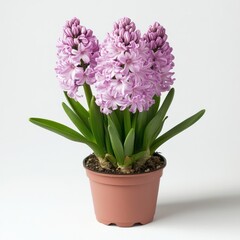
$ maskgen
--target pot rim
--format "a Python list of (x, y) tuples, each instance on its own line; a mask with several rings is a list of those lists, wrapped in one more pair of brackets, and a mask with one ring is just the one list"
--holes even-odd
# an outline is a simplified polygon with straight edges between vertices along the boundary
[(156, 152), (152, 155), (158, 156), (164, 161), (163, 166), (155, 170), (147, 172), (141, 173), (111, 173), (101, 172), (95, 171), (86, 167), (86, 162), (88, 158), (91, 154), (86, 157), (83, 161), (83, 165), (85, 169), (93, 173), (101, 175), (106, 175), (117, 176), (115, 177), (120, 176), (128, 176), (145, 175), (162, 170), (166, 167), (167, 163), (166, 158), (164, 156), (157, 152)]

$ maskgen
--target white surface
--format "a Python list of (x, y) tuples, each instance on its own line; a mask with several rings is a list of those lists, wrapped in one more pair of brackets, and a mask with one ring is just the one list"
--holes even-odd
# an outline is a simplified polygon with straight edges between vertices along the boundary
[[(0, 28), (1, 32), (0, 45), (0, 107), (1, 111), (0, 128), (0, 240), (77, 239), (172, 239), (232, 239), (240, 239), (240, 155), (239, 151), (240, 117), (239, 103), (240, 99), (240, 68), (239, 64), (240, 46), (240, 1), (236, 0), (166, 1), (154, 0), (142, 1), (80, 1), (16, 1), (8, 0), (0, 3)], [(176, 80), (175, 84), (176, 94), (165, 130), (204, 107), (207, 111), (206, 115), (196, 125), (167, 143), (160, 150), (168, 161), (161, 183), (157, 212), (154, 222), (145, 226), (130, 228), (107, 227), (95, 221), (88, 181), (82, 166), (82, 159), (91, 152), (87, 147), (66, 140), (58, 136), (30, 124), (27, 118), (34, 116), (49, 118), (68, 124), (69, 121), (61, 109), (61, 103), (64, 99), (53, 70), (55, 66), (56, 41), (66, 20), (75, 16), (79, 17), (84, 25), (92, 29), (101, 41), (111, 29), (113, 22), (124, 16), (129, 16), (144, 33), (154, 21), (158, 21), (166, 27), (170, 42), (174, 49)]]

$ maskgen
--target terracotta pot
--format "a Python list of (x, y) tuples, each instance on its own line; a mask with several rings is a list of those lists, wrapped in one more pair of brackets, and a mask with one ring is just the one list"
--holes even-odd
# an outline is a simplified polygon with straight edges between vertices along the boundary
[[(155, 213), (157, 199), (160, 179), (162, 175), (166, 162), (165, 158), (161, 156), (164, 161), (164, 167), (155, 171), (141, 174), (118, 175), (114, 174), (98, 173), (86, 168), (87, 176), (89, 177), (95, 212), (97, 220), (102, 223), (107, 225), (112, 224), (122, 227), (130, 227), (137, 223), (146, 224), (152, 221)], [(85, 167), (86, 158), (83, 163)]]

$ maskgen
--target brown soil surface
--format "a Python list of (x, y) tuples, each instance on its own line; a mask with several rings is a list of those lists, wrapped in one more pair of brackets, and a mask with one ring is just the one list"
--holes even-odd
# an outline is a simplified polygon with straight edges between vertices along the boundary
[[(128, 174), (136, 174), (145, 173), (157, 170), (166, 166), (166, 161), (157, 153), (155, 154), (145, 162), (145, 164), (141, 166), (135, 165), (133, 167), (130, 171), (130, 173), (125, 173)], [(105, 169), (101, 167), (97, 158), (94, 154), (92, 154), (86, 158), (85, 163), (85, 167), (93, 171), (101, 173), (114, 174), (125, 174), (120, 171), (120, 170), (115, 168), (115, 167), (110, 164), (110, 169)]]

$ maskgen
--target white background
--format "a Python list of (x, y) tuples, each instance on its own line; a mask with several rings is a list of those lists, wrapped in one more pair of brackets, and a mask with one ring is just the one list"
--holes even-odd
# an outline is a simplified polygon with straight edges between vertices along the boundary
[[(0, 239), (5, 240), (72, 239), (155, 239), (240, 239), (240, 165), (239, 138), (240, 107), (240, 4), (239, 0), (164, 1), (160, 0), (134, 1), (127, 0), (115, 1), (80, 0), (56, 1), (45, 0), (37, 1), (17, 0), (0, 1), (0, 164)], [(102, 225), (95, 220), (88, 180), (82, 166), (82, 159), (92, 151), (85, 146), (72, 142), (30, 124), (27, 119), (33, 116), (53, 119), (71, 125), (61, 108), (61, 103), (64, 99), (62, 92), (56, 79), (54, 70), (56, 58), (56, 42), (66, 21), (74, 16), (79, 17), (82, 24), (93, 30), (101, 42), (112, 28), (113, 22), (124, 16), (129, 16), (143, 33), (156, 20), (166, 27), (170, 43), (174, 49), (176, 80), (175, 84), (176, 94), (169, 115), (165, 130), (201, 109), (206, 108), (206, 115), (193, 127), (165, 144), (160, 150), (167, 159), (168, 164), (162, 177), (157, 209), (154, 222), (144, 226), (129, 228), (122, 228)]]

